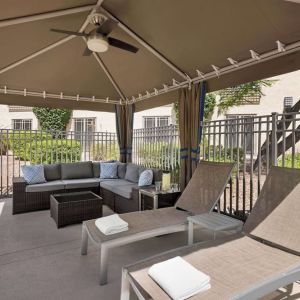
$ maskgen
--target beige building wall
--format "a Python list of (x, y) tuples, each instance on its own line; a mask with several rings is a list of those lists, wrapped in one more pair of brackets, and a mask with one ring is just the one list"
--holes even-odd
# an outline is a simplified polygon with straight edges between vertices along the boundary
[(9, 106), (7, 105), (0, 105), (0, 129), (11, 129), (13, 125), (13, 120), (16, 119), (25, 119), (32, 120), (32, 129), (37, 129), (38, 127), (38, 123), (36, 118), (32, 112), (30, 111), (14, 112), (10, 112), (9, 110)]
[[(74, 110), (69, 124), (68, 126), (68, 130), (74, 131), (74, 119), (89, 118), (94, 119), (95, 125), (95, 131), (100, 132), (116, 132), (116, 126), (115, 115), (114, 113), (102, 112), (89, 111), (79, 110)], [(9, 111), (9, 105), (0, 105), (0, 129), (12, 129), (13, 119), (27, 119), (32, 120), (32, 129), (34, 130), (39, 129), (38, 123), (37, 119), (32, 111), (12, 112)], [(175, 118), (172, 113), (172, 105), (164, 106), (143, 111), (135, 113), (134, 128), (143, 128), (144, 124), (144, 117), (148, 116), (161, 117), (167, 116), (170, 120), (170, 124), (174, 124), (176, 122)]]

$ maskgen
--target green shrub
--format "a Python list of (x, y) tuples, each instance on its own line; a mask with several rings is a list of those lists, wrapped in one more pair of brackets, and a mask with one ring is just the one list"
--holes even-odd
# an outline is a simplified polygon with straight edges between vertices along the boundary
[(48, 164), (56, 162), (73, 162), (80, 161), (81, 157), (81, 149), (80, 142), (76, 141), (72, 141), (64, 139), (48, 141), (43, 141), (40, 143), (32, 145), (31, 153), (31, 163), (39, 163)]
[(143, 144), (138, 146), (137, 154), (143, 165), (151, 167), (156, 167), (162, 169), (167, 169), (176, 168), (175, 162), (179, 163), (179, 159), (178, 154), (179, 150), (179, 146), (171, 145), (166, 142), (155, 142)]
[(68, 109), (63, 109), (45, 108), (35, 107), (34, 109), (33, 107), (33, 112), (39, 121), (40, 125), (43, 130), (60, 131), (65, 131), (71, 117), (72, 113), (72, 111)]
[(6, 134), (2, 133), (0, 135), (0, 155), (6, 155), (8, 150), (8, 140)]
[[(290, 154), (286, 154), (285, 157), (285, 167), (287, 167), (291, 168), (292, 166), (292, 155)], [(300, 153), (296, 153), (298, 154), (295, 154), (294, 163), (294, 167), (296, 168), (300, 168)], [(278, 157), (278, 166), (282, 166), (282, 155), (279, 159)]]
[(11, 131), (13, 132), (9, 133), (8, 140), (8, 148), (13, 151), (14, 155), (22, 160), (30, 160), (30, 148), (31, 148), (37, 144), (39, 144), (44, 140), (51, 140), (52, 136), (50, 134), (38, 132), (36, 131)]
[(213, 159), (214, 151), (215, 149), (215, 160), (220, 161), (218, 160), (222, 161), (231, 162), (229, 161), (237, 162), (238, 158), (238, 150), (239, 152), (239, 163), (243, 164), (244, 158), (244, 152), (243, 148), (240, 148), (236, 147), (231, 149), (231, 148), (226, 149), (225, 153), (225, 149), (222, 145), (220, 146), (218, 145), (214, 147), (212, 144), (210, 147), (206, 146), (205, 149), (205, 160), (206, 158), (207, 160), (210, 153), (210, 158)]
[(25, 161), (29, 161), (34, 164), (35, 163), (47, 163), (64, 162), (79, 161), (81, 153), (81, 147), (80, 142), (74, 140), (62, 139), (53, 139), (51, 134), (35, 131), (15, 131), (10, 133), (8, 137), (7, 147), (13, 152), (15, 157), (19, 158)]
[(116, 142), (107, 142), (109, 143), (104, 142), (101, 142), (93, 144), (90, 147), (90, 153), (92, 154), (93, 160), (97, 161), (108, 160), (118, 160), (119, 158), (119, 150), (118, 143)]

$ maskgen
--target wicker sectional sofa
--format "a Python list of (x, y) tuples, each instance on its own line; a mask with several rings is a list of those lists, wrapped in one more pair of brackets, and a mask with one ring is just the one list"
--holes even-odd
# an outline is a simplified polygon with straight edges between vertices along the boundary
[[(103, 204), (107, 205), (117, 213), (121, 213), (135, 211), (139, 209), (139, 194), (138, 179), (139, 175), (145, 168), (134, 164), (118, 163), (118, 179), (100, 179), (100, 162), (90, 162), (67, 163), (44, 165), (44, 171), (47, 182), (45, 183), (28, 185), (23, 177), (13, 178), (13, 214), (21, 213), (39, 210), (50, 209), (50, 195), (58, 193), (82, 191), (88, 190), (100, 195), (103, 199)], [(162, 175), (162, 171), (157, 169), (153, 169), (154, 178), (152, 182), (161, 180)]]

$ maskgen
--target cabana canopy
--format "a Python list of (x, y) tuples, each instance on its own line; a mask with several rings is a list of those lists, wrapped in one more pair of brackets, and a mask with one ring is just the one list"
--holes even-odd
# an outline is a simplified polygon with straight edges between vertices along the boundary
[[(1, 2), (0, 17), (0, 103), (33, 106), (65, 107), (91, 110), (114, 111), (114, 104), (135, 103), (136, 111), (170, 103), (177, 99), (177, 89), (205, 80), (207, 84), (207, 91), (212, 91), (249, 81), (268, 77), (300, 69), (300, 3), (281, 0), (228, 0), (224, 1), (212, 0), (192, 0), (188, 1), (170, 0), (124, 0), (68, 0), (34, 1), (13, 0)], [(82, 55), (86, 45), (84, 38), (51, 32), (51, 28), (85, 32), (90, 32), (94, 27), (89, 21), (96, 11), (118, 22), (110, 35), (140, 48), (136, 54), (113, 47), (109, 47), (108, 51), (87, 56)]]

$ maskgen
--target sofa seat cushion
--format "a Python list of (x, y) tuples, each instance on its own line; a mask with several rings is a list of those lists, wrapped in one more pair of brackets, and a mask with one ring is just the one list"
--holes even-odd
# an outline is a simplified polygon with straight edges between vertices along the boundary
[(46, 192), (50, 191), (63, 190), (65, 186), (62, 180), (55, 180), (54, 181), (50, 181), (45, 183), (35, 184), (27, 185), (26, 188), (26, 192)]
[(85, 188), (98, 187), (100, 183), (100, 179), (98, 178), (86, 178), (82, 179), (75, 179), (63, 180), (63, 182), (65, 186), (66, 189), (70, 189)]
[(135, 183), (130, 182), (126, 180), (120, 179), (112, 179), (114, 180), (109, 180), (100, 182), (100, 187), (102, 187), (108, 190), (125, 198), (130, 199), (132, 194), (132, 188), (137, 186), (137, 184)]

